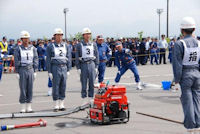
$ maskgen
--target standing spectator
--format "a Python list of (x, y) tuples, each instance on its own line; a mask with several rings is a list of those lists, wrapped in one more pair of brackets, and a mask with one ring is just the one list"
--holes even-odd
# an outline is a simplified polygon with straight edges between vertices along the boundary
[[(0, 48), (1, 52), (4, 56), (2, 57), (7, 57), (8, 53), (8, 47), (7, 38), (5, 36), (1, 39), (3, 40), (0, 42)], [(4, 72), (8, 71), (7, 70), (7, 60), (3, 60)]]
[(161, 65), (161, 63), (163, 58), (163, 64), (166, 64), (166, 50), (168, 46), (168, 44), (165, 38), (165, 35), (161, 35), (161, 39), (162, 38), (159, 43), (158, 46), (160, 50), (160, 60), (159, 61)]
[(123, 37), (122, 42), (123, 48), (128, 48), (128, 44), (125, 37), (124, 39)]
[(46, 49), (45, 50), (43, 41), (40, 41), (38, 46), (37, 49), (38, 56), (39, 58), (39, 62), (38, 71), (41, 71), (41, 67), (43, 71), (46, 71), (45, 57)]
[(132, 45), (130, 45), (130, 51), (131, 49), (133, 56), (134, 54), (134, 58), (137, 66), (138, 64), (139, 66), (139, 60), (138, 56), (139, 52), (139, 46), (137, 42), (133, 39), (132, 40)]
[(140, 64), (145, 65), (146, 63), (145, 59), (146, 55), (146, 47), (145, 49), (146, 40), (147, 39), (143, 38), (141, 44), (140, 42), (139, 50), (139, 54), (140, 54), (139, 58)]
[[(113, 61), (114, 63), (114, 67), (116, 65), (115, 62), (115, 52), (116, 48), (115, 47), (115, 43), (114, 38), (111, 38), (111, 39), (108, 45), (111, 49), (112, 51), (112, 56), (108, 62), (108, 67), (112, 67)], [(107, 43), (108, 43), (108, 42), (107, 41)]]
[(72, 67), (76, 66), (75, 65), (75, 56), (76, 50), (76, 46), (78, 43), (77, 39), (75, 38), (74, 37), (72, 44)]
[(175, 37), (174, 39), (173, 37), (170, 42), (168, 47), (169, 53), (168, 58), (170, 62), (171, 64), (172, 62), (172, 50), (176, 41)]
[[(153, 60), (154, 60), (154, 62), (156, 62), (156, 64), (158, 65), (158, 59), (157, 59), (157, 49), (159, 48), (157, 47), (157, 42), (156, 42), (156, 39), (155, 39), (153, 37), (152, 42), (150, 43), (150, 55), (151, 55), (151, 64), (153, 65)], [(154, 59), (155, 59), (155, 60)]]
[(16, 48), (16, 44), (13, 43), (15, 43), (14, 40), (15, 39), (10, 39), (8, 47), (8, 55), (10, 55), (10, 60), (9, 60), (7, 65), (9, 66), (9, 72), (13, 71), (14, 69), (14, 49)]
[(145, 58), (145, 62), (146, 64), (149, 58), (149, 52), (150, 44), (149, 46), (150, 42), (150, 37), (147, 37), (145, 47), (146, 52), (145, 50), (146, 55)]
[(3, 57), (1, 53), (1, 50), (0, 53), (0, 81), (1, 81), (3, 69), (3, 63), (2, 65), (3, 62), (2, 57)]

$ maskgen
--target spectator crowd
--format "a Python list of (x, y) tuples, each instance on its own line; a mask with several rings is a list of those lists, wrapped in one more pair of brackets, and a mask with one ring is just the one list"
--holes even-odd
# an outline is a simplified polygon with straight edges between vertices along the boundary
[[(110, 67), (115, 66), (115, 53), (116, 49), (115, 45), (117, 41), (123, 42), (122, 43), (123, 47), (126, 48), (130, 49), (131, 52), (136, 62), (136, 65), (144, 65), (148, 64), (149, 61), (151, 65), (157, 64), (156, 65), (162, 64), (163, 60), (163, 64), (167, 64), (167, 59), (171, 64), (172, 60), (172, 49), (176, 41), (182, 38), (181, 36), (177, 38), (170, 38), (168, 41), (164, 34), (162, 35), (160, 40), (156, 38), (153, 38), (149, 37), (140, 39), (138, 38), (122, 38), (116, 39), (107, 37), (104, 42), (111, 48), (112, 52), (112, 56), (108, 62), (107, 61), (107, 66)], [(14, 72), (14, 49), (15, 49), (17, 45), (21, 45), (21, 40), (19, 39), (15, 41), (14, 39), (7, 40), (7, 37), (3, 36), (1, 43), (0, 41), (1, 59), (0, 63), (1, 62), (3, 66), (3, 70), (2, 70), (4, 73), (9, 72)], [(38, 39), (29, 42), (37, 49), (37, 51), (39, 59), (39, 63), (38, 70), (41, 71), (46, 71), (46, 49), (48, 45), (50, 42), (54, 42), (54, 38), (47, 40)], [(74, 39), (70, 41), (63, 39), (63, 42), (66, 42), (70, 47), (72, 51), (72, 67), (76, 66), (75, 65), (75, 59), (76, 45), (81, 41), (78, 39), (74, 38)], [(93, 42), (96, 42), (96, 39), (93, 39)], [(198, 40), (200, 40), (200, 37), (197, 37)]]

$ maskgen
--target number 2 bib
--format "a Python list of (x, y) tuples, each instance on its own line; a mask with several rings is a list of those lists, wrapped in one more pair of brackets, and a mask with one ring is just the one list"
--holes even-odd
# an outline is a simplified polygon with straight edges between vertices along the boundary
[(67, 54), (66, 48), (64, 43), (62, 47), (55, 47), (54, 43), (53, 45), (54, 51), (55, 56), (51, 58), (54, 59), (66, 59), (66, 52)]

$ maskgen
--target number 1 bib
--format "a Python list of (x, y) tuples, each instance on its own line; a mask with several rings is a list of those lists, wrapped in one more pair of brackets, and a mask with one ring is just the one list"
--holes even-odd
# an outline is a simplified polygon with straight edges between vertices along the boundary
[(21, 63), (24, 64), (29, 64), (33, 63), (33, 47), (30, 48), (32, 49), (25, 49), (21, 50), (23, 49), (19, 46), (21, 57)]

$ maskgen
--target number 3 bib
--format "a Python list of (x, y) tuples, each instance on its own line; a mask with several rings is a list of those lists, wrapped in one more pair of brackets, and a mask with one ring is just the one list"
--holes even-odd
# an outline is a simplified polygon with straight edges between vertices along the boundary
[(94, 56), (94, 47), (92, 43), (90, 46), (83, 46), (82, 42), (81, 44), (82, 48), (82, 58), (93, 58)]

